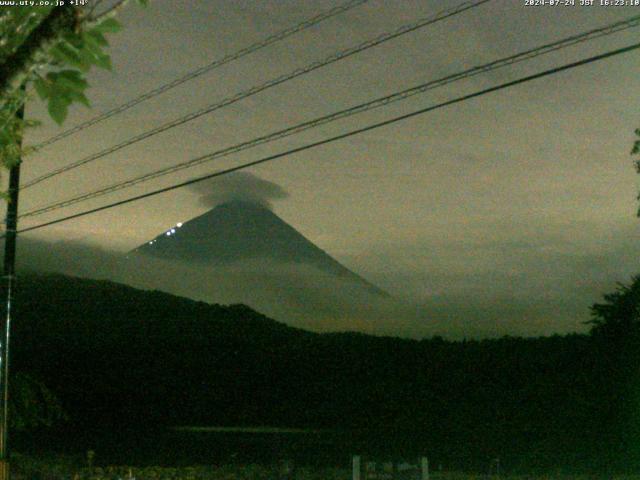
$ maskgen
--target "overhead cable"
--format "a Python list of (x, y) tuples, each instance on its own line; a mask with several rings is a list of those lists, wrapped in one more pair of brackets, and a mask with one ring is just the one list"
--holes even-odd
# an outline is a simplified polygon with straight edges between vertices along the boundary
[(18, 234), (31, 231), (85, 216), (178, 189), (190, 185), (245, 169), (327, 144), (415, 117), (442, 108), (531, 81), (563, 72), (581, 66), (639, 49), (640, 42), (632, 45), (587, 58), (504, 83), (418, 110), (321, 140), (256, 160), (188, 180), (132, 197), (70, 215), (59, 218), (19, 230)]
[(605, 26), (591, 30), (500, 59), (431, 81), (382, 97), (271, 133), (192, 159), (95, 190), (30, 210), (21, 215), (21, 218), (39, 215), (130, 187), (185, 169), (194, 167), (213, 160), (224, 157), (318, 127), (350, 116), (397, 102), (442, 86), (524, 61), (587, 41), (592, 40), (630, 28), (640, 26), (640, 15)]

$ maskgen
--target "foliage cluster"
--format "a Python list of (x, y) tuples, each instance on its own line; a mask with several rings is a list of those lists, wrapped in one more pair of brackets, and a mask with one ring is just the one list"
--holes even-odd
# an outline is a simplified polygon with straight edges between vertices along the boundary
[[(106, 35), (120, 30), (120, 23), (112, 17), (119, 8), (127, 2), (121, 0), (113, 7), (98, 15), (94, 15), (94, 8), (75, 6), (68, 3), (64, 6), (3, 7), (0, 11), (0, 93), (0, 164), (9, 168), (31, 151), (21, 145), (25, 128), (37, 125), (37, 122), (26, 120), (21, 112), (33, 84), (40, 98), (47, 103), (50, 116), (60, 125), (65, 119), (70, 105), (75, 102), (90, 106), (84, 91), (89, 87), (85, 74), (94, 66), (105, 69), (111, 69), (111, 60), (106, 51), (108, 44)], [(146, 4), (146, 0), (137, 0), (142, 4)]]
[(22, 372), (18, 373), (12, 376), (10, 383), (11, 387), (11, 394), (9, 400), (9, 411), (10, 429), (14, 431), (28, 430), (43, 427), (49, 427), (68, 419), (67, 415), (56, 396), (52, 393), (42, 381)]

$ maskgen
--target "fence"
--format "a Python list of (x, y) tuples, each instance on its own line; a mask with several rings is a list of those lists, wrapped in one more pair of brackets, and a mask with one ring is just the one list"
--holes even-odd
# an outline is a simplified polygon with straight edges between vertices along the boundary
[(382, 461), (367, 457), (357, 455), (352, 458), (352, 480), (429, 480), (429, 465), (427, 457), (422, 457), (413, 462), (388, 460)]

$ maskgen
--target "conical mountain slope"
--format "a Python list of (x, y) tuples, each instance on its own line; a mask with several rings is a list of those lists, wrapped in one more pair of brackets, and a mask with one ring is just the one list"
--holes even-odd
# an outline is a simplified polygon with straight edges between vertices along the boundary
[(136, 248), (133, 252), (163, 259), (206, 265), (225, 265), (254, 260), (266, 260), (286, 264), (303, 264), (357, 283), (371, 292), (383, 296), (387, 294), (348, 269), (319, 248), (270, 210), (259, 204), (243, 201), (232, 201), (218, 206), (198, 217), (177, 226)]

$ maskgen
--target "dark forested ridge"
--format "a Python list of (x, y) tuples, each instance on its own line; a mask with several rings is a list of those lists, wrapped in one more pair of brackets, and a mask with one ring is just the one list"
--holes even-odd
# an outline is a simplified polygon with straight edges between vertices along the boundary
[(516, 468), (545, 468), (562, 465), (604, 468), (634, 467), (637, 413), (637, 334), (627, 329), (623, 336), (597, 326), (594, 334), (452, 342), (437, 338), (418, 341), (352, 333), (318, 334), (288, 327), (241, 305), (231, 306), (210, 305), (159, 292), (138, 290), (111, 282), (79, 279), (57, 275), (31, 275), (20, 278), (12, 342), (13, 368), (39, 378), (57, 395), (71, 419), (67, 429), (167, 426), (174, 425), (263, 425), (333, 429), (356, 432), (370, 432), (390, 449), (408, 447), (429, 452), (438, 461), (462, 464), (499, 457)]

